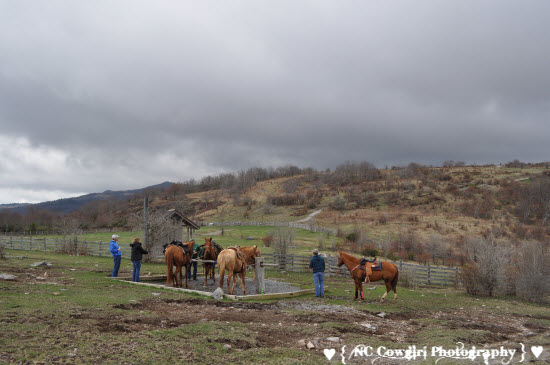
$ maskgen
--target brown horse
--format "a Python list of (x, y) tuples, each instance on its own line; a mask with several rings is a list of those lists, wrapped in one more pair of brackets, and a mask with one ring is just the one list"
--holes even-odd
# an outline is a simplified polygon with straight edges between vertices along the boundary
[[(212, 238), (205, 238), (204, 256), (202, 260), (209, 260), (216, 261), (219, 253), (217, 249), (213, 243)], [(205, 278), (204, 286), (208, 285), (207, 284), (208, 277), (209, 275), (215, 284), (215, 263), (203, 263), (204, 272)]]
[[(397, 293), (396, 288), (399, 274), (396, 266), (392, 263), (383, 261), (381, 271), (372, 270), (369, 263), (367, 263), (367, 272), (370, 268), (371, 272), (368, 275), (368, 280), (372, 282), (383, 279), (386, 286), (386, 291), (381, 298), (380, 302), (384, 302), (386, 296), (392, 289), (394, 292), (394, 302), (397, 298)], [(357, 299), (358, 293), (358, 289), (361, 290), (361, 296), (363, 300), (362, 284), (358, 287), (355, 277), (358, 275), (360, 259), (354, 257), (344, 252), (340, 251), (338, 257), (338, 261), (337, 266), (340, 267), (344, 264), (348, 269), (352, 275), (356, 284), (355, 300)]]
[[(188, 288), (188, 281), (187, 270), (191, 260), (190, 252), (192, 252), (193, 246), (193, 242), (188, 242), (181, 244), (181, 246), (174, 243), (179, 241), (174, 241), (165, 249), (165, 258), (167, 266), (167, 279), (166, 284), (167, 286), (182, 287), (182, 267), (185, 267), (185, 288)], [(187, 254), (184, 249), (184, 248), (186, 245), (188, 248)], [(177, 266), (175, 271), (173, 274), (173, 266)]]
[[(246, 264), (255, 268), (255, 258), (257, 257), (261, 257), (261, 253), (259, 249), (258, 250), (257, 245), (255, 245), (251, 247), (242, 247), (240, 248), (246, 260)], [(253, 270), (253, 280), (255, 280), (255, 270)]]
[(218, 256), (218, 264), (220, 281), (219, 282), (219, 287), (223, 289), (223, 283), (226, 269), (228, 272), (227, 284), (228, 288), (228, 294), (234, 294), (235, 281), (234, 280), (231, 286), (231, 280), (235, 274), (240, 274), (243, 292), (246, 296), (245, 284), (246, 264), (246, 259), (240, 248), (232, 247), (231, 248), (225, 249), (220, 252)]

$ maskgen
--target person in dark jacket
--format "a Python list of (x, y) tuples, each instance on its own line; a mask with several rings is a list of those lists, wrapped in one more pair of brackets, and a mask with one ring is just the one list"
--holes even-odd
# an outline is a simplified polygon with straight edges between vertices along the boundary
[(324, 297), (324, 280), (325, 262), (323, 257), (319, 253), (317, 249), (314, 249), (313, 256), (310, 260), (309, 268), (311, 268), (313, 273), (315, 289), (316, 293), (316, 297)]
[(140, 242), (140, 238), (135, 238), (130, 245), (131, 249), (131, 260), (133, 264), (133, 276), (132, 280), (135, 282), (139, 282), (140, 270), (141, 266), (142, 254), (148, 254), (148, 251), (142, 248), (142, 246)]

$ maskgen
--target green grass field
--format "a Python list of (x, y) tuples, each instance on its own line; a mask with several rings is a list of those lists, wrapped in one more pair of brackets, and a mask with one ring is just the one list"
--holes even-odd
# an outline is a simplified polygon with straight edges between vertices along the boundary
[[(0, 363), (168, 363), (190, 361), (194, 363), (283, 364), (317, 364), (328, 360), (323, 355), (323, 348), (362, 344), (400, 348), (410, 345), (424, 346), (433, 345), (452, 347), (459, 341), (472, 345), (495, 347), (521, 343), (549, 348), (550, 306), (520, 302), (513, 298), (474, 298), (452, 288), (398, 288), (398, 302), (379, 303), (378, 299), (384, 292), (383, 286), (372, 283), (365, 286), (365, 302), (354, 302), (352, 281), (345, 276), (326, 276), (326, 298), (320, 299), (309, 295), (291, 299), (248, 301), (236, 303), (225, 300), (218, 302), (206, 297), (135, 285), (108, 278), (112, 267), (112, 258), (61, 255), (53, 253), (7, 250), (8, 260), (0, 260), (0, 273), (10, 273), (18, 277), (15, 281), (0, 281), (0, 321), (2, 325), (0, 336)], [(305, 287), (312, 287), (312, 274), (268, 270), (265, 277)], [(161, 264), (143, 263), (141, 274), (164, 274), (165, 266)], [(130, 275), (131, 263), (124, 258), (120, 275)], [(31, 263), (45, 260), (53, 265), (49, 268), (31, 268)], [(300, 340), (315, 343), (315, 348), (308, 351)], [(340, 338), (337, 344), (326, 341), (331, 335)], [(376, 330), (364, 328), (363, 323), (370, 323)], [(384, 318), (377, 315), (385, 312)]]

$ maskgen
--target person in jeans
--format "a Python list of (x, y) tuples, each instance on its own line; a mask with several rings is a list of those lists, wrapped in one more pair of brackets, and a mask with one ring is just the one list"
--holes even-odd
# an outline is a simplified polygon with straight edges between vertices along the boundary
[[(192, 261), (190, 265), (188, 267), (188, 278), (191, 278), (191, 267), (193, 267), (193, 280), (197, 280), (197, 261)], [(200, 246), (195, 241), (195, 240), (190, 241), (193, 242), (193, 246), (192, 259), (198, 259), (199, 249), (200, 251)]]
[(324, 297), (324, 281), (325, 261), (323, 257), (319, 253), (317, 249), (314, 249), (313, 256), (310, 260), (309, 268), (311, 268), (313, 273), (315, 289), (316, 293), (316, 297)]
[(135, 238), (130, 245), (131, 249), (131, 260), (133, 264), (133, 271), (132, 280), (135, 282), (139, 282), (141, 263), (143, 253), (144, 254), (148, 254), (148, 251), (143, 248), (140, 242), (140, 238)]
[(114, 264), (111, 277), (118, 277), (119, 267), (120, 269), (121, 257), (122, 253), (120, 248), (117, 243), (119, 236), (115, 234), (116, 235), (112, 235), (112, 239), (110, 243), (110, 251), (112, 255), (114, 260)]

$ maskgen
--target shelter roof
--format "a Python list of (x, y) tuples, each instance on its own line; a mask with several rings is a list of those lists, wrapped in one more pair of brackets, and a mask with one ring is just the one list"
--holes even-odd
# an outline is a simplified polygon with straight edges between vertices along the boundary
[(178, 221), (183, 223), (183, 225), (191, 227), (197, 230), (201, 229), (200, 228), (199, 225), (183, 215), (182, 213), (175, 209), (169, 209), (166, 214), (166, 218), (170, 218)]

